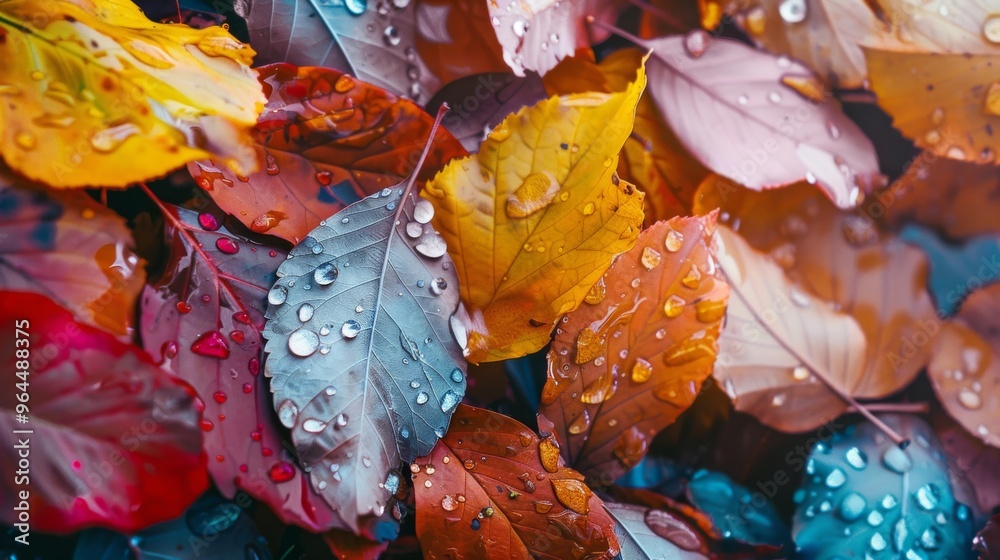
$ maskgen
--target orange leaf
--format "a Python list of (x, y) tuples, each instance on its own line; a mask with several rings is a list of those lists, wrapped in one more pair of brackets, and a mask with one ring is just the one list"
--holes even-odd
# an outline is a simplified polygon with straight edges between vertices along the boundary
[[(198, 183), (227, 212), (237, 217), (254, 232), (275, 235), (296, 243), (327, 218), (351, 202), (397, 184), (412, 172), (428, 137), (434, 119), (413, 103), (334, 70), (274, 63), (258, 70), (269, 102), (255, 129), (255, 148), (260, 170), (245, 178), (217, 165), (213, 160), (192, 163), (188, 168)], [(430, 178), (449, 159), (466, 153), (458, 141), (441, 128), (433, 141), (433, 146), (419, 176), (423, 179)]]
[(554, 432), (568, 464), (607, 486), (637, 464), (645, 454), (652, 438), (692, 404), (706, 378), (711, 374), (729, 289), (716, 275), (710, 249), (715, 229), (715, 214), (701, 218), (675, 218), (667, 222), (659, 222), (643, 232), (633, 249), (619, 257), (585, 300), (587, 304), (568, 314), (560, 325), (548, 356), (548, 379), (543, 392), (539, 420), (541, 430)]

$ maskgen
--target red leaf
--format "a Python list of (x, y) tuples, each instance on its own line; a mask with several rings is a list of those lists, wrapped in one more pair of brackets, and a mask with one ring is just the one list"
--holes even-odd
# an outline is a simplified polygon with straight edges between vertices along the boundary
[(451, 427), (429, 456), (411, 464), (416, 502), (417, 533), (427, 558), (513, 558), (558, 559), (582, 558), (599, 559), (614, 558), (620, 550), (614, 533), (614, 522), (604, 509), (602, 501), (584, 485), (582, 475), (564, 466), (557, 450), (550, 448), (551, 438), (542, 439), (522, 424), (497, 413), (460, 404), (452, 419)]
[[(71, 314), (37, 293), (0, 292), (0, 322), (5, 332), (0, 361), (12, 384), (23, 381), (14, 377), (16, 371), (23, 371), (15, 348), (29, 351), (27, 375), (23, 377), (29, 398), (21, 404), (21, 388), (9, 386), (0, 392), (0, 428), (11, 438), (0, 453), (0, 472), (7, 484), (0, 488), (0, 502), (12, 505), (21, 503), (20, 491), (29, 491), (30, 527), (42, 531), (69, 532), (95, 525), (131, 532), (180, 515), (209, 485), (203, 461), (195, 394), (186, 384), (161, 371), (147, 354), (102, 331), (75, 321)], [(27, 521), (10, 507), (3, 507), (3, 522)], [(27, 404), (27, 423), (15, 423), (16, 405)], [(27, 338), (15, 332), (15, 325), (24, 319), (30, 324), (16, 327), (28, 333)], [(13, 430), (34, 430), (29, 434), (14, 434)], [(18, 345), (16, 340), (29, 340), (29, 345)], [(28, 446), (16, 447), (25, 440)]]
[[(399, 183), (412, 172), (428, 137), (434, 119), (411, 101), (401, 99), (381, 89), (331, 69), (274, 64), (257, 69), (269, 101), (255, 128), (259, 170), (248, 177), (240, 177), (211, 161), (192, 163), (189, 169), (199, 185), (207, 191), (223, 210), (237, 217), (253, 231), (275, 235), (296, 243), (328, 217), (358, 199)], [(430, 153), (419, 174), (421, 181), (430, 178), (450, 159), (466, 153), (458, 141), (442, 128), (435, 137)]]
[(323, 537), (330, 549), (339, 560), (377, 560), (388, 548), (388, 542), (375, 542), (346, 531), (334, 529), (323, 534)]
[(146, 288), (143, 299), (142, 333), (146, 347), (163, 360), (164, 367), (185, 379), (197, 390), (205, 404), (203, 427), (211, 475), (220, 491), (231, 499), (239, 488), (269, 505), (283, 521), (319, 531), (340, 525), (337, 517), (313, 490), (294, 459), (284, 447), (279, 426), (272, 420), (271, 394), (261, 366), (262, 354), (261, 335), (267, 290), (274, 283), (277, 268), (286, 254), (232, 234), (220, 227), (218, 218), (209, 212), (198, 215), (189, 210), (165, 207), (172, 250), (165, 277)]

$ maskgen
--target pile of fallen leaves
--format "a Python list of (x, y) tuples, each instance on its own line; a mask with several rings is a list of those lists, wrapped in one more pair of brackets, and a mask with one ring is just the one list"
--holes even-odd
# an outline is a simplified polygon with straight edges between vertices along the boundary
[(187, 0), (0, 0), (0, 354), (6, 386), (0, 387), (0, 494), (7, 537), (0, 554), (19, 559), (511, 558), (572, 559), (902, 558), (916, 560), (1000, 557), (1000, 419), (1000, 4), (993, 0)]

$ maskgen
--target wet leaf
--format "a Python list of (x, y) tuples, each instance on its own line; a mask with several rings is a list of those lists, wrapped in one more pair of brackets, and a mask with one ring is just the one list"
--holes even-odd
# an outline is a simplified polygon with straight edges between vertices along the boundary
[(983, 529), (979, 531), (973, 541), (973, 548), (979, 555), (979, 560), (993, 560), (1000, 557), (1000, 514), (992, 516)]
[(662, 510), (628, 504), (606, 503), (605, 507), (617, 523), (615, 531), (621, 545), (623, 558), (642, 560), (676, 559), (681, 560), (700, 560), (709, 558), (707, 547), (698, 536), (697, 532), (682, 520)]
[(828, 84), (836, 88), (861, 88), (867, 76), (864, 55), (860, 46), (885, 32), (884, 26), (864, 0), (756, 0), (742, 5), (736, 16), (737, 23), (756, 43), (772, 52), (783, 54), (799, 60)]
[(0, 71), (0, 120), (3, 124), (0, 153), (11, 169), (55, 187), (107, 186), (117, 187), (159, 176), (190, 161), (213, 155), (244, 174), (254, 168), (248, 133), (264, 101), (249, 65), (255, 52), (219, 27), (197, 30), (181, 25), (154, 24), (131, 2), (123, 0), (44, 2), (5, 2), (0, 9), (0, 52), (7, 62)]
[(279, 419), (290, 430), (301, 465), (309, 469), (312, 486), (354, 531), (369, 516), (382, 516), (399, 486), (399, 463), (427, 454), (447, 428), (452, 413), (466, 391), (465, 361), (453, 327), (459, 302), (458, 279), (442, 238), (429, 224), (434, 211), (430, 203), (404, 191), (402, 184), (352, 204), (312, 231), (289, 255), (277, 272), (279, 278), (268, 294), (269, 305), (264, 333), (268, 356), (266, 367)]
[(614, 533), (614, 521), (604, 510), (604, 503), (582, 483), (583, 476), (564, 466), (557, 450), (551, 448), (552, 437), (541, 438), (525, 426), (500, 414), (460, 404), (449, 430), (427, 457), (416, 460), (411, 467), (416, 503), (417, 534), (427, 558), (457, 557), (536, 558), (556, 559), (582, 557), (597, 559), (613, 559), (620, 551)]
[(135, 302), (145, 280), (144, 264), (135, 253), (135, 244), (124, 220), (82, 193), (44, 191), (42, 186), (17, 177), (0, 164), (0, 282), (4, 289), (35, 292), (52, 299), (75, 314), (77, 319), (100, 327), (124, 339), (130, 338), (133, 330)]
[[(275, 235), (296, 243), (328, 217), (353, 202), (397, 183), (412, 173), (434, 120), (415, 104), (334, 70), (277, 64), (258, 69), (269, 102), (254, 130), (256, 155), (261, 169), (245, 178), (210, 161), (198, 161), (188, 167), (199, 184), (227, 212), (236, 216), (254, 232)], [(447, 131), (441, 130), (435, 137), (430, 157), (421, 173), (421, 178), (428, 178), (451, 158), (466, 153)]]
[(652, 438), (692, 404), (706, 378), (711, 374), (728, 293), (726, 284), (716, 276), (711, 251), (716, 216), (710, 215), (703, 218), (678, 218), (658, 223), (641, 233), (633, 249), (618, 257), (581, 307), (567, 315), (561, 322), (548, 355), (548, 379), (542, 393), (539, 423), (541, 430), (554, 432), (567, 463), (605, 486), (622, 476), (645, 456)]
[[(861, 212), (841, 212), (809, 185), (798, 185), (780, 192), (757, 193), (707, 182), (699, 192), (699, 204), (702, 211), (721, 206), (733, 227), (739, 227), (740, 235), (759, 249), (769, 250), (772, 261), (787, 269), (787, 277), (798, 286), (788, 302), (793, 306), (774, 310), (783, 315), (805, 313), (814, 304), (835, 309), (854, 318), (864, 334), (867, 343), (860, 372), (843, 378), (840, 373), (832, 374), (845, 384), (839, 385), (858, 398), (882, 398), (906, 386), (928, 362), (933, 338), (938, 332), (940, 323), (927, 291), (927, 264), (921, 252), (891, 236), (879, 234), (871, 217)], [(800, 369), (793, 381), (812, 381), (812, 376)], [(777, 411), (788, 410), (792, 405), (780, 406), (785, 399), (775, 395)]]
[[(868, 193), (882, 181), (872, 143), (853, 122), (840, 112), (835, 102), (828, 100), (822, 86), (807, 68), (797, 62), (756, 50), (728, 39), (712, 39), (701, 30), (684, 37), (671, 37), (644, 42), (654, 51), (649, 61), (650, 93), (662, 115), (684, 145), (707, 167), (754, 190), (775, 188), (806, 180), (816, 183), (839, 207), (850, 208), (858, 202), (860, 193)], [(720, 136), (719, 129), (724, 128), (730, 132)]]
[(562, 59), (572, 55), (578, 48), (589, 48), (592, 39), (598, 43), (607, 37), (607, 32), (588, 27), (586, 20), (588, 16), (607, 23), (614, 23), (620, 13), (628, 4), (620, 0), (544, 0), (528, 3), (509, 0), (502, 2), (489, 2), (490, 14), (496, 35), (503, 50), (503, 59), (517, 76), (524, 76), (526, 69), (544, 75)]
[(939, 413), (934, 422), (935, 431), (947, 456), (953, 482), (956, 477), (967, 482), (973, 491), (969, 493), (968, 503), (980, 512), (990, 512), (1000, 505), (1000, 485), (996, 484), (993, 474), (1000, 471), (1000, 449), (985, 444), (981, 438), (972, 434), (944, 413)]
[(467, 317), (464, 321), (468, 334), (467, 358), (472, 362), (491, 361), (525, 355), (544, 346), (558, 317), (576, 308), (610, 264), (612, 257), (634, 245), (642, 219), (642, 194), (616, 177), (618, 151), (629, 134), (636, 101), (646, 81), (642, 71), (625, 92), (608, 94), (597, 93), (552, 97), (510, 116), (494, 129), (475, 155), (453, 161), (424, 188), (427, 197), (437, 209), (435, 222), (455, 261)]
[(423, 102), (430, 98), (442, 83), (428, 70), (417, 49), (420, 26), (428, 26), (431, 34), (440, 27), (443, 14), (430, 2), (403, 0), (385, 1), (349, 0), (345, 2), (319, 2), (312, 0), (236, 0), (235, 11), (246, 20), (251, 43), (258, 52), (257, 62), (266, 64), (282, 62), (304, 67), (311, 66), (336, 69), (396, 95), (404, 95), (414, 101)]
[(225, 497), (234, 497), (239, 489), (270, 506), (282, 521), (320, 531), (339, 524), (335, 513), (309, 485), (300, 467), (284, 447), (282, 429), (273, 419), (270, 390), (261, 373), (262, 355), (261, 335), (267, 294), (286, 251), (267, 247), (221, 227), (221, 212), (213, 209), (199, 214), (186, 209), (166, 206), (167, 238), (171, 251), (165, 276), (147, 287), (143, 296), (142, 335), (145, 346), (162, 361), (163, 367), (184, 379), (197, 390), (205, 406), (201, 428), (210, 472), (217, 488)]
[(793, 534), (799, 558), (825, 558), (835, 555), (857, 557), (889, 550), (903, 557), (916, 555), (931, 560), (965, 557), (973, 532), (970, 509), (955, 499), (937, 439), (926, 423), (914, 416), (882, 415), (881, 420), (915, 442), (904, 451), (886, 438), (873, 424), (864, 423), (833, 434), (832, 440), (816, 444), (806, 464), (804, 482), (795, 495), (797, 506), (794, 518)]
[(155, 558), (165, 560), (183, 560), (200, 557), (211, 558), (215, 560), (272, 560), (266, 541), (260, 534), (252, 519), (236, 502), (227, 501), (212, 493), (208, 493), (191, 506), (181, 517), (146, 528), (131, 537), (102, 529), (94, 529), (83, 532), (74, 552), (73, 560), (116, 560), (133, 556), (140, 558)]
[(475, 0), (416, 0), (417, 23), (416, 50), (428, 68), (444, 85), (468, 76), (485, 73), (509, 72), (490, 17), (488, 3)]
[[(804, 431), (820, 426), (843, 412), (847, 406), (817, 376), (844, 390), (849, 390), (863, 377), (867, 344), (864, 333), (856, 320), (847, 314), (836, 311), (829, 303), (805, 295), (801, 289), (787, 279), (780, 268), (726, 227), (720, 227), (718, 232), (723, 248), (719, 255), (719, 263), (732, 291), (727, 309), (726, 326), (719, 341), (719, 352), (715, 368), (715, 376), (734, 402), (736, 409), (750, 413), (769, 426), (786, 431)], [(804, 306), (795, 301), (808, 302)]]
[(887, 220), (894, 225), (915, 221), (944, 233), (953, 238), (964, 239), (980, 234), (1000, 232), (996, 217), (1000, 210), (1000, 174), (993, 165), (975, 164), (938, 157), (934, 152), (925, 151), (908, 168), (903, 175), (884, 191), (876, 194), (877, 201), (884, 207)]
[[(894, 126), (919, 147), (950, 159), (987, 164), (996, 164), (1000, 141), (992, 132), (1000, 127), (1000, 47), (989, 53), (978, 54), (963, 50), (921, 50), (908, 45), (890, 45), (865, 47), (872, 89), (876, 93), (879, 105), (892, 116)], [(942, 18), (936, 25), (943, 28), (951, 25)]]
[(491, 130), (503, 121), (506, 116), (547, 97), (546, 91), (538, 74), (530, 73), (523, 77), (518, 77), (508, 73), (488, 73), (469, 76), (455, 81), (442, 88), (428, 104), (428, 110), (433, 112), (445, 102), (452, 110), (443, 118), (443, 125), (461, 142), (463, 147), (471, 153), (476, 152)]
[[(160, 370), (145, 352), (93, 327), (76, 322), (70, 314), (43, 295), (23, 292), (0, 291), (0, 318), (8, 327), (7, 342), (0, 351), (0, 360), (10, 377), (10, 388), (0, 393), (0, 425), (9, 437), (0, 466), (4, 479), (13, 482), (0, 486), (3, 503), (11, 505), (21, 502), (18, 492), (29, 490), (30, 528), (40, 531), (71, 532), (94, 524), (130, 532), (178, 515), (209, 486), (204, 466), (194, 392), (187, 385)], [(30, 489), (17, 482), (19, 448), (30, 452)], [(3, 511), (3, 523), (14, 524), (19, 515), (11, 506)], [(14, 348), (29, 348), (30, 364), (25, 368)], [(15, 422), (15, 413), (27, 416), (27, 422)], [(26, 402), (16, 396), (24, 392), (31, 396)], [(15, 434), (12, 430), (33, 430), (30, 434)], [(16, 344), (18, 339), (30, 341), (28, 346)]]
[[(766, 497), (737, 484), (729, 477), (722, 473), (701, 470), (696, 472), (687, 485), (686, 494), (689, 502), (709, 516), (724, 538), (754, 545), (768, 545), (788, 551), (792, 549), (789, 532), (774, 506)], [(765, 480), (765, 484), (769, 483), (778, 486), (775, 482)]]
[(990, 0), (935, 0), (930, 2), (916, 3), (905, 0), (876, 0), (886, 19), (891, 25), (894, 38), (909, 47), (957, 53), (988, 54), (1000, 55), (1000, 30), (997, 26), (996, 5)]
[(1000, 447), (1000, 381), (1000, 284), (994, 284), (970, 294), (955, 319), (943, 325), (934, 345), (933, 356), (927, 371), (939, 399), (945, 410), (969, 432), (993, 447)]
[[(621, 151), (618, 172), (621, 178), (634, 184), (644, 193), (644, 228), (660, 221), (689, 213), (696, 189), (703, 178), (709, 173), (683, 146), (661, 117), (647, 89), (639, 99), (633, 131)], [(564, 59), (543, 78), (549, 93), (562, 95), (592, 91), (609, 93), (624, 90), (643, 62), (644, 53), (636, 49), (622, 49), (609, 54), (598, 65), (590, 51), (579, 51), (575, 56)]]

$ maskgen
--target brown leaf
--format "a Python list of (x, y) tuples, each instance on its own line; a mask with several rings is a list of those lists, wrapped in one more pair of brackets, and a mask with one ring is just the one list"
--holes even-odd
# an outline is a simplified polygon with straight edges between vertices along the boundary
[(736, 17), (737, 22), (756, 43), (770, 51), (795, 58), (811, 69), (828, 84), (836, 88), (861, 88), (867, 75), (864, 55), (859, 45), (884, 32), (884, 26), (864, 0), (756, 0), (744, 4)]
[[(275, 235), (296, 243), (322, 221), (352, 202), (398, 183), (412, 172), (429, 135), (433, 119), (415, 104), (334, 70), (275, 63), (257, 70), (269, 102), (255, 128), (255, 149), (260, 163), (259, 170), (247, 177), (241, 177), (209, 160), (193, 163), (188, 167), (198, 184), (227, 212), (237, 217), (254, 232)], [(421, 179), (429, 178), (451, 158), (466, 154), (458, 141), (442, 128), (435, 137), (431, 151), (420, 173)]]
[(952, 322), (944, 325), (934, 347), (933, 357), (928, 367), (928, 373), (939, 399), (945, 410), (969, 432), (993, 447), (1000, 447), (1000, 284), (993, 284), (971, 294), (962, 305), (958, 315)]
[(934, 418), (934, 428), (949, 459), (949, 470), (953, 478), (957, 476), (965, 480), (973, 489), (966, 498), (960, 497), (964, 502), (977, 504), (979, 512), (988, 512), (1000, 505), (1000, 486), (996, 479), (996, 473), (1000, 471), (1000, 449), (990, 446), (942, 413), (940, 418)]
[(585, 300), (585, 304), (563, 318), (548, 356), (548, 379), (542, 395), (539, 423), (542, 430), (554, 432), (568, 463), (605, 487), (638, 463), (646, 453), (652, 438), (691, 405), (711, 371), (728, 293), (727, 285), (716, 277), (710, 250), (715, 229), (715, 214), (701, 218), (678, 218), (658, 223), (641, 233), (635, 247), (619, 257)]
[(816, 183), (839, 207), (852, 207), (858, 202), (860, 194), (869, 192), (883, 182), (872, 143), (853, 122), (840, 112), (835, 102), (827, 100), (822, 86), (807, 68), (784, 57), (769, 54), (728, 39), (711, 39), (704, 31), (695, 31), (684, 37), (671, 37), (644, 42), (654, 51), (648, 62), (650, 94), (667, 122), (688, 149), (706, 166), (754, 190), (774, 188), (805, 180)]
[(418, 29), (415, 38), (417, 51), (428, 68), (444, 85), (463, 77), (490, 72), (510, 72), (504, 60), (502, 50), (491, 22), (487, 3), (474, 0), (417, 0)]
[(964, 239), (978, 235), (1000, 231), (1000, 222), (996, 219), (1000, 211), (1000, 174), (995, 166), (968, 163), (939, 157), (932, 151), (925, 151), (915, 159), (902, 176), (884, 191), (875, 193), (874, 199), (866, 204), (880, 204), (888, 221), (897, 226), (911, 221), (915, 221), (936, 229), (953, 238)]
[(812, 186), (803, 184), (778, 192), (757, 193), (743, 189), (728, 190), (723, 184), (706, 185), (699, 192), (702, 212), (720, 206), (733, 227), (756, 248), (771, 251), (772, 258), (787, 269), (789, 277), (812, 295), (832, 304), (838, 311), (851, 315), (858, 323), (868, 341), (863, 373), (848, 384), (847, 389), (856, 397), (881, 398), (907, 385), (928, 362), (931, 348), (930, 340), (939, 330), (939, 321), (926, 286), (927, 264), (922, 252), (889, 235), (880, 235), (871, 218), (859, 211), (852, 213), (838, 210)]
[(851, 316), (837, 311), (828, 303), (808, 296), (785, 276), (780, 267), (752, 248), (738, 234), (723, 226), (718, 229), (723, 248), (719, 255), (719, 262), (732, 291), (714, 374), (732, 399), (737, 410), (751, 413), (767, 425), (785, 431), (805, 431), (819, 426), (841, 414), (847, 406), (817, 376), (846, 391), (862, 378), (867, 345), (863, 330)]
[(611, 559), (619, 553), (619, 545), (614, 533), (615, 522), (604, 509), (602, 501), (585, 486), (579, 473), (563, 466), (557, 451), (543, 445), (545, 441), (523, 425), (503, 415), (463, 404), (458, 406), (448, 432), (437, 444), (429, 456), (415, 461), (411, 466), (416, 502), (416, 530), (426, 558), (476, 558), (545, 559), (558, 560), (572, 558)]

